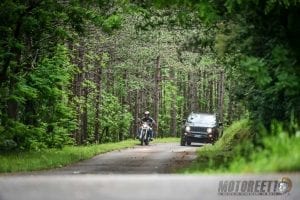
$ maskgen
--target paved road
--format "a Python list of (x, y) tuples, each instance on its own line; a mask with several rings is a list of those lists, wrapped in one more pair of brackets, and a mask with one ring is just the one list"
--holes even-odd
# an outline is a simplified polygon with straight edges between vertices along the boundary
[[(136, 199), (143, 200), (189, 200), (212, 199), (255, 199), (262, 200), (285, 199), (300, 200), (300, 178), (299, 174), (248, 175), (241, 176), (233, 175), (222, 176), (218, 175), (211, 176), (207, 175), (190, 176), (158, 174), (144, 175), (117, 175), (80, 175), (48, 176), (34, 176), (0, 177), (0, 200), (88, 200), (92, 199), (97, 200), (132, 200)], [(242, 196), (228, 195), (223, 196), (218, 194), (220, 181), (234, 181), (239, 180), (250, 181), (262, 181), (279, 180), (283, 177), (287, 177), (291, 178), (293, 185), (291, 191), (282, 195), (259, 195), (247, 194)]]
[[(196, 157), (195, 152), (199, 146), (186, 147), (182, 147), (175, 143), (171, 144), (152, 144), (149, 146), (139, 146), (119, 151), (115, 151), (94, 157), (95, 158), (62, 168), (53, 170), (28, 174), (16, 174), (12, 176), (0, 176), (0, 200), (88, 200), (92, 199), (103, 200), (132, 200), (136, 199), (143, 200), (179, 200), (222, 199), (256, 199), (260, 200), (283, 199), (287, 199), (300, 200), (300, 173), (288, 174), (279, 174), (229, 175), (179, 175), (171, 174), (174, 170), (183, 166), (189, 163)], [(292, 183), (291, 190), (285, 194), (279, 195), (268, 193), (263, 195), (254, 191), (268, 190), (273, 191), (272, 187), (278, 183), (284, 177), (289, 178)], [(222, 195), (218, 194), (220, 187), (223, 191), (241, 191), (246, 189), (252, 192), (239, 195), (228, 193), (230, 195)], [(267, 183), (272, 183), (269, 188)], [(228, 185), (225, 187), (225, 181)]]
[(59, 169), (36, 173), (37, 174), (59, 175), (66, 174), (141, 174), (170, 173), (174, 173), (176, 169), (180, 168), (189, 163), (196, 158), (196, 150), (201, 146), (189, 146), (183, 147), (176, 143), (166, 143), (164, 144), (151, 144), (148, 146), (136, 146), (136, 147), (107, 153), (99, 155), (89, 160), (84, 161), (70, 166)]

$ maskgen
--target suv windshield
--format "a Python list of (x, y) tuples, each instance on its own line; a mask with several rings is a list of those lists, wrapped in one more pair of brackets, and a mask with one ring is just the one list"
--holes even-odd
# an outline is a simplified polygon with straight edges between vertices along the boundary
[(207, 124), (212, 125), (216, 124), (216, 119), (215, 115), (207, 114), (191, 114), (188, 118), (187, 122), (192, 123)]

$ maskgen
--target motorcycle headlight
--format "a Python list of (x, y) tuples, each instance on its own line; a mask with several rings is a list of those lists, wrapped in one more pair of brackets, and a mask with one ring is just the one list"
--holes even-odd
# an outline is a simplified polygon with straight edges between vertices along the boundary
[(212, 128), (207, 128), (207, 133), (212, 133)]
[(191, 129), (190, 126), (186, 126), (185, 129), (186, 132), (190, 132)]

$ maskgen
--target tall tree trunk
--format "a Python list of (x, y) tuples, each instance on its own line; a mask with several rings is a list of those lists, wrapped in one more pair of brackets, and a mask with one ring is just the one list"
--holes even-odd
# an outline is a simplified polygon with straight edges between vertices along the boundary
[[(81, 122), (80, 118), (81, 112), (81, 106), (79, 102), (77, 101), (75, 101), (76, 112), (77, 116), (77, 129), (74, 131), (73, 136), (76, 141), (77, 144), (80, 144), (80, 138), (81, 138), (80, 134)], [(75, 75), (73, 86), (73, 92), (75, 96), (78, 100), (81, 96), (81, 89), (82, 75), (79, 71), (79, 73)]]
[(228, 111), (228, 117), (227, 121), (228, 125), (232, 124), (232, 123), (234, 119), (234, 113), (235, 103), (233, 99), (233, 98), (232, 94), (229, 99), (231, 100), (229, 100)]
[(137, 133), (139, 128), (139, 124), (140, 120), (139, 122), (140, 107), (140, 94), (139, 90), (136, 90), (135, 101), (135, 109), (134, 113), (135, 119), (135, 133)]
[(156, 61), (155, 78), (155, 83), (154, 100), (154, 119), (157, 125), (156, 128), (156, 134), (158, 134), (159, 130), (159, 110), (160, 94), (161, 76), (160, 58), (160, 56), (157, 56)]
[(219, 99), (219, 82), (220, 84), (218, 73), (217, 71), (214, 71), (214, 80), (213, 78), (214, 86), (214, 112), (219, 113), (219, 109), (218, 107), (219, 101), (218, 103)]
[[(218, 107), (219, 121), (223, 123), (224, 118), (223, 114), (224, 110), (224, 100), (225, 90), (224, 83), (225, 85), (224, 71), (222, 70), (221, 69), (220, 73), (219, 90), (219, 94)], [(230, 97), (229, 98), (230, 100)]]
[(203, 110), (201, 111), (206, 112), (207, 112), (207, 95), (208, 97), (207, 92), (207, 73), (204, 69), (203, 73), (202, 86), (202, 91), (203, 93), (202, 98), (203, 96), (202, 102)]
[(106, 78), (107, 76), (106, 84), (107, 88), (106, 86), (106, 91), (112, 94), (114, 94), (114, 76), (112, 67), (112, 63), (110, 63), (109, 62), (108, 67), (106, 70), (107, 73)]
[[(9, 98), (9, 99), (7, 102), (7, 112), (8, 118), (10, 118), (16, 120), (18, 119), (18, 115), (19, 107), (18, 103), (15, 99)], [(17, 83), (17, 79), (16, 78), (12, 76), (9, 76), (5, 78), (9, 78), (9, 96), (13, 95), (14, 91), (14, 87), (15, 88)], [(12, 53), (13, 54), (15, 55), (16, 63), (17, 61), (17, 66), (20, 66), (21, 64), (21, 59), (22, 55), (21, 50), (17, 49), (18, 48), (13, 48)], [(10, 68), (11, 72), (9, 73), (13, 74), (17, 74), (20, 70), (20, 69), (16, 67), (11, 69)], [(11, 62), (10, 57), (7, 64), (9, 68), (9, 66)], [(19, 35), (15, 37), (18, 38), (19, 36)], [(6, 67), (6, 66), (3, 67), (6, 68)], [(4, 69), (6, 70), (8, 69)]]
[(100, 141), (100, 132), (101, 128), (100, 121), (100, 110), (101, 110), (100, 106), (101, 98), (101, 94), (102, 74), (102, 70), (101, 66), (98, 66), (96, 70), (96, 72), (94, 76), (95, 81), (96, 85), (96, 91), (95, 108), (95, 116), (94, 139), (96, 143), (99, 143)]
[(199, 82), (197, 87), (198, 99), (198, 103), (199, 111), (202, 112), (203, 112), (203, 107), (202, 103), (203, 99), (203, 93), (202, 89), (203, 83), (202, 70), (199, 70)]
[(213, 87), (214, 89), (213, 84), (213, 82), (212, 77), (213, 79), (212, 72), (210, 72), (209, 75), (209, 81), (208, 79), (209, 87), (209, 112), (212, 113), (213, 113), (213, 108), (214, 104), (213, 106), (214, 102), (213, 95), (214, 94)]
[(25, 114), (25, 124), (29, 125), (36, 126), (38, 125), (38, 121), (36, 116), (37, 112), (36, 114), (36, 108), (34, 103), (35, 102), (31, 100), (27, 100), (25, 104), (25, 112), (24, 110)]
[[(177, 82), (178, 94), (183, 96), (184, 98), (184, 86), (182, 78), (182, 73), (179, 71), (176, 78), (177, 78)], [(184, 114), (184, 99), (183, 99), (180, 105), (177, 105), (178, 111), (178, 115), (180, 120), (181, 120), (185, 117)]]
[[(7, 102), (7, 112), (8, 118), (15, 120), (17, 120), (18, 116), (18, 104), (16, 100), (9, 98), (9, 100)], [(13, 95), (14, 91), (15, 83), (15, 81), (13, 77), (11, 77), (9, 81), (9, 96)]]
[(193, 98), (191, 90), (192, 90), (191, 82), (192, 82), (191, 78), (191, 74), (192, 73), (188, 72), (187, 77), (187, 97), (186, 95), (187, 99), (187, 108), (189, 112), (193, 111), (192, 108), (192, 104)]
[[(132, 91), (129, 91), (128, 94), (128, 99), (129, 109), (130, 113), (134, 114), (134, 106), (132, 101), (132, 97), (133, 97)], [(135, 134), (135, 122), (134, 119), (131, 123), (130, 128), (130, 138), (134, 138)], [(134, 118), (134, 115), (133, 116)]]
[[(79, 69), (79, 73), (77, 74), (76, 87), (76, 95), (78, 98), (79, 99), (81, 98), (83, 94), (83, 90), (81, 86), (82, 83), (84, 78), (83, 76), (84, 74), (83, 70), (84, 66), (84, 46), (83, 41), (81, 41), (79, 46), (78, 47), (78, 54), (77, 65)], [(83, 112), (81, 109), (83, 108), (84, 110), (82, 103), (79, 102), (77, 106), (78, 122), (78, 130), (76, 133), (76, 138), (77, 144), (82, 144), (84, 136), (83, 135), (84, 131), (82, 130), (83, 128)]]
[(191, 80), (190, 84), (191, 86), (190, 90), (191, 94), (191, 110), (194, 112), (199, 112), (199, 105), (198, 101), (199, 102), (197, 89), (198, 81), (197, 76), (198, 78), (198, 74), (195, 74), (195, 72), (190, 72), (190, 76)]
[(88, 134), (88, 89), (86, 86), (83, 90), (83, 94), (84, 100), (82, 116), (81, 115), (82, 119), (80, 120), (82, 120), (81, 139), (81, 143), (83, 143), (83, 144), (87, 142)]
[(177, 86), (176, 88), (175, 73), (174, 67), (171, 66), (170, 69), (170, 79), (172, 83), (172, 86), (174, 86), (174, 88), (172, 88), (172, 95), (171, 106), (170, 115), (171, 119), (170, 126), (170, 133), (172, 136), (176, 136), (177, 115), (176, 102), (177, 95), (176, 94)]

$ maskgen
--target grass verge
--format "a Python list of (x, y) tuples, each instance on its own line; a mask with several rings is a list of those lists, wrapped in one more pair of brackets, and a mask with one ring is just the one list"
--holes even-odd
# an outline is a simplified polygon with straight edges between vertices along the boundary
[(127, 140), (122, 142), (114, 143), (110, 143), (98, 145), (80, 146), (67, 146), (62, 149), (48, 149), (38, 152), (29, 152), (11, 153), (0, 155), (0, 173), (19, 172), (23, 172), (30, 171), (47, 169), (61, 167), (82, 160), (90, 158), (98, 154), (120, 149), (132, 147), (136, 145), (138, 141), (132, 140)]
[(287, 172), (300, 171), (300, 137), (289, 137), (288, 134), (282, 133), (276, 135), (268, 136), (263, 138), (263, 142), (264, 148), (255, 148), (253, 152), (251, 152), (249, 157), (241, 156), (237, 156), (230, 164), (228, 168), (230, 172), (236, 173), (267, 172)]
[[(114, 143), (110, 143), (97, 145), (79, 146), (67, 146), (62, 149), (47, 149), (37, 152), (22, 152), (18, 153), (14, 152), (12, 153), (0, 154), (0, 173), (25, 172), (48, 169), (54, 168), (61, 167), (83, 160), (88, 159), (98, 154), (105, 153), (111, 151), (135, 146), (139, 144), (139, 140), (127, 140), (122, 142)], [(179, 138), (158, 138), (154, 140), (154, 143), (158, 143), (179, 142)]]
[(280, 172), (299, 171), (300, 169), (300, 137), (290, 137), (288, 134), (281, 130), (274, 133), (267, 134), (263, 137), (260, 146), (254, 146), (251, 139), (253, 135), (249, 120), (244, 119), (235, 123), (226, 130), (223, 137), (214, 145), (206, 145), (198, 150), (198, 158), (189, 166), (179, 171), (179, 173), (242, 173), (265, 172), (275, 172), (282, 171)]

